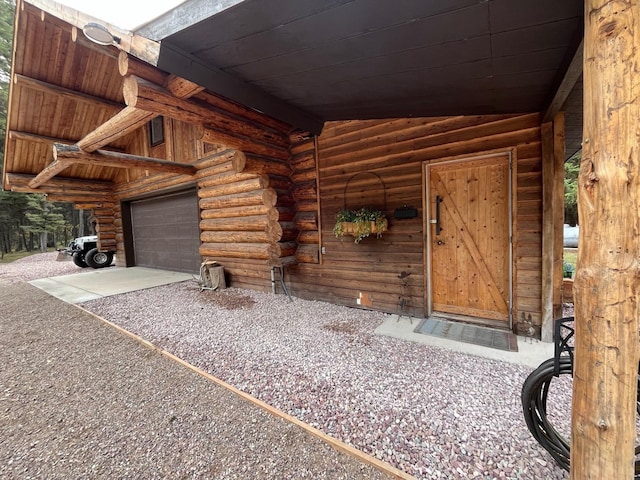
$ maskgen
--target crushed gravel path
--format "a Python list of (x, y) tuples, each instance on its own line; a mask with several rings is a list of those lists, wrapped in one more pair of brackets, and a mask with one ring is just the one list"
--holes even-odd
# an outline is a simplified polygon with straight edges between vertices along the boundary
[(339, 451), (294, 425), (269, 413), (112, 328), (86, 312), (60, 301), (29, 285), (0, 280), (0, 302), (3, 311), (0, 324), (0, 479), (134, 478), (245, 479), (380, 479), (391, 478)]
[[(83, 307), (127, 329), (246, 392), (357, 448), (422, 479), (561, 479), (569, 477), (534, 440), (525, 425), (520, 406), (520, 387), (531, 369), (521, 366), (374, 335), (373, 331), (385, 318), (385, 314), (296, 299), (290, 303), (285, 296), (235, 289), (202, 293), (192, 281), (86, 302)], [(553, 409), (562, 417), (570, 404), (570, 390), (553, 393)]]

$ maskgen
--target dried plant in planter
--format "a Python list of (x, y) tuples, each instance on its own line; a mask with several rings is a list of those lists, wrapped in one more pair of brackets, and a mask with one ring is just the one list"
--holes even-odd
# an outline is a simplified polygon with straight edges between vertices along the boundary
[(368, 237), (371, 233), (375, 233), (379, 239), (388, 228), (388, 223), (385, 212), (364, 207), (357, 210), (343, 210), (337, 213), (336, 218), (336, 223), (333, 230), (336, 237), (340, 237), (346, 235), (352, 235), (356, 244), (360, 243), (363, 238)]

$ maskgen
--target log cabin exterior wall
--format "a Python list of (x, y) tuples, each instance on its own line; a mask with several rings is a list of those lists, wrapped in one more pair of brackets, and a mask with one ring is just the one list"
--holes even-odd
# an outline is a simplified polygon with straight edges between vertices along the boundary
[[(300, 297), (318, 299), (351, 306), (362, 305), (379, 310), (422, 317), (425, 313), (425, 265), (423, 219), (423, 164), (446, 158), (464, 155), (475, 155), (490, 151), (513, 151), (517, 174), (514, 184), (514, 275), (514, 323), (518, 332), (529, 332), (532, 325), (538, 335), (541, 322), (541, 261), (542, 193), (540, 127), (538, 114), (512, 116), (478, 116), (335, 122), (327, 124), (318, 141), (318, 159), (321, 236), (321, 245), (325, 252), (318, 265), (308, 264), (293, 265), (287, 269), (290, 293)], [(348, 237), (336, 238), (333, 233), (335, 214), (352, 200), (377, 201), (367, 191), (379, 191), (379, 182), (372, 176), (352, 177), (361, 172), (372, 172), (383, 178), (390, 229), (380, 238), (367, 238), (357, 245)], [(419, 209), (417, 218), (398, 220), (393, 218), (394, 210), (405, 205)], [(353, 177), (349, 192), (345, 192), (345, 182)], [(384, 206), (385, 200), (378, 197), (378, 206)]]
[[(283, 123), (144, 64), (112, 48), (89, 45), (80, 37), (73, 41), (70, 25), (47, 16), (44, 23), (38, 10), (26, 4), (21, 23), (38, 34), (19, 44), (12, 87), (13, 111), (31, 111), (41, 106), (40, 115), (27, 125), (18, 115), (8, 134), (9, 160), (23, 162), (8, 177), (15, 191), (34, 191), (27, 183), (51, 162), (51, 142), (91, 145), (96, 131), (117, 117), (127, 125), (162, 114), (166, 141), (153, 147), (149, 144), (149, 124), (138, 124), (101, 148), (195, 166), (195, 175), (168, 173), (133, 167), (75, 164), (45, 184), (50, 200), (74, 202), (78, 208), (92, 208), (101, 248), (116, 249), (118, 263), (126, 265), (127, 233), (126, 205), (129, 201), (197, 186), (200, 205), (200, 254), (224, 263), (230, 285), (267, 291), (271, 289), (271, 267), (285, 265), (285, 279), (292, 294), (347, 305), (360, 306), (421, 317), (425, 314), (424, 165), (441, 159), (493, 151), (512, 151), (517, 173), (514, 185), (514, 319), (518, 331), (538, 335), (541, 322), (542, 190), (540, 117), (536, 114), (327, 122), (321, 136), (314, 138)], [(390, 219), (390, 228), (381, 239), (365, 239), (360, 245), (333, 236), (334, 215), (349, 202), (369, 200), (378, 201)], [(50, 54), (50, 65), (62, 65), (58, 69), (26, 62), (32, 55), (21, 50), (38, 51), (46, 42), (42, 24), (50, 24), (63, 43)], [(418, 209), (417, 218), (393, 220), (393, 210), (406, 205)], [(376, 173), (383, 181), (383, 196), (377, 179), (371, 175), (353, 177), (362, 172)], [(42, 91), (42, 105), (32, 105), (33, 92)], [(353, 178), (350, 191), (345, 191), (346, 181)], [(66, 72), (61, 78), (52, 72)]]

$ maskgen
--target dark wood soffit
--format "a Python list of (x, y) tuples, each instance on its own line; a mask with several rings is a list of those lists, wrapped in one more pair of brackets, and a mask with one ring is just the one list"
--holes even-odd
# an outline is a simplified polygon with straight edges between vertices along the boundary
[(578, 37), (574, 43), (576, 46), (570, 50), (565, 60), (553, 87), (553, 91), (550, 95), (550, 99), (542, 110), (544, 113), (542, 121), (544, 123), (552, 120), (556, 114), (560, 111), (574, 88), (583, 71), (583, 33), (581, 29)]
[(183, 77), (215, 93), (245, 105), (250, 105), (255, 109), (287, 123), (315, 134), (320, 134), (324, 123), (321, 119), (316, 117), (309, 113), (260, 90), (214, 67), (206, 65), (195, 57), (164, 40), (161, 46), (160, 56), (157, 65), (160, 69)]

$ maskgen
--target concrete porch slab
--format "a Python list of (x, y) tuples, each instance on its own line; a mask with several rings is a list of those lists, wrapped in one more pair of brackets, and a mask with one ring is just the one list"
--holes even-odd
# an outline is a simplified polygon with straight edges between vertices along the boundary
[(415, 331), (421, 323), (421, 319), (415, 318), (411, 319), (406, 316), (391, 315), (373, 332), (378, 335), (382, 335), (429, 345), (445, 348), (449, 350), (512, 363), (520, 364), (536, 368), (544, 361), (554, 356), (554, 344), (543, 342), (527, 337), (517, 336), (518, 352), (500, 350), (482, 346), (419, 333)]
[(68, 303), (79, 303), (95, 299), (163, 285), (194, 279), (192, 274), (142, 267), (131, 267), (127, 268), (115, 267), (109, 268), (86, 271), (76, 274), (53, 277), (31, 281), (30, 284)]

